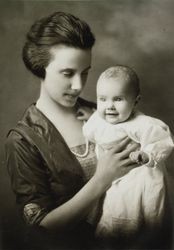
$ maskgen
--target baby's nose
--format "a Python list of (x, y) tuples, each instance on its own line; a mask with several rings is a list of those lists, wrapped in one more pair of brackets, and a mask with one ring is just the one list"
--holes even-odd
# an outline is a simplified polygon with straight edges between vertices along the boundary
[(113, 101), (108, 101), (107, 106), (108, 109), (115, 109)]

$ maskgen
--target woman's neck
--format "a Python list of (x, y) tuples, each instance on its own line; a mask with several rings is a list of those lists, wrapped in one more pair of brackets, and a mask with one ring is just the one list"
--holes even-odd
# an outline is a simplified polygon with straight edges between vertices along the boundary
[(73, 147), (77, 145), (85, 144), (85, 140), (83, 136), (82, 131), (83, 122), (77, 119), (76, 112), (77, 107), (73, 107), (67, 108), (69, 107), (64, 107), (53, 101), (48, 95), (44, 88), (41, 88), (40, 96), (36, 104), (36, 106), (52, 123), (57, 129), (60, 133), (69, 147)]
[(41, 84), (41, 88), (40, 95), (37, 101), (36, 106), (45, 116), (51, 120), (53, 120), (56, 118), (64, 118), (64, 119), (69, 117), (76, 116), (76, 108), (74, 107), (65, 107), (57, 103), (49, 97), (45, 90)]

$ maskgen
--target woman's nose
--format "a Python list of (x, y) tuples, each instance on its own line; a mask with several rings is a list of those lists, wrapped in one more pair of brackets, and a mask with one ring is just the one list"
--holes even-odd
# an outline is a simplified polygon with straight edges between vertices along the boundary
[(76, 90), (81, 90), (83, 86), (82, 79), (79, 75), (78, 77), (74, 77), (72, 80), (71, 85), (71, 89)]

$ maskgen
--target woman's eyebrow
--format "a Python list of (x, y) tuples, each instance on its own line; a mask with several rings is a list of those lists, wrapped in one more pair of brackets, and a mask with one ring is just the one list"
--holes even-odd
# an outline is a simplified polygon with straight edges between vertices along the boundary
[[(60, 73), (66, 71), (75, 71), (75, 69), (71, 68), (64, 68), (59, 70)], [(90, 69), (92, 67), (90, 66), (89, 66), (82, 71), (86, 71)]]
[(88, 66), (88, 67), (83, 70), (83, 71), (87, 71), (87, 70), (91, 69), (91, 66)]
[(59, 72), (70, 71), (74, 71), (74, 69), (70, 68), (62, 68), (64, 69), (60, 69)]

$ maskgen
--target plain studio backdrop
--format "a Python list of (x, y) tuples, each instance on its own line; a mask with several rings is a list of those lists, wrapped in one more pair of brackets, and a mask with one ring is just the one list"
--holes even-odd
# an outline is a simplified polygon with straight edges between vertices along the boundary
[(7, 1), (0, 1), (0, 74), (1, 78), (0, 83), (0, 157), (1, 167), (0, 172), (1, 196), (0, 201), (1, 217), (0, 226), (1, 244), (0, 249), (18, 249), (18, 242), (20, 238), (20, 234), (22, 230), (15, 203), (15, 198), (11, 190), (10, 184), (5, 164), (4, 151), (4, 143), (8, 130), (13, 127), (21, 116), (28, 105), (36, 101), (39, 93), (39, 80), (26, 70), (21, 58), (21, 55), (26, 33), (34, 21), (55, 11), (62, 11), (69, 12), (83, 19), (90, 25), (92, 30), (96, 37), (96, 44), (93, 50), (93, 54), (92, 69), (89, 76), (87, 84), (82, 96), (90, 100), (95, 101), (95, 91), (96, 81), (100, 73), (110, 66), (118, 64), (126, 64), (133, 68), (138, 74), (140, 79), (142, 92), (142, 99), (140, 105), (141, 110), (147, 114), (161, 119), (169, 125), (172, 131), (174, 131), (174, 45), (174, 0), (138, 0), (70, 1)]

